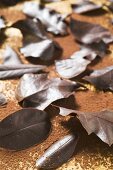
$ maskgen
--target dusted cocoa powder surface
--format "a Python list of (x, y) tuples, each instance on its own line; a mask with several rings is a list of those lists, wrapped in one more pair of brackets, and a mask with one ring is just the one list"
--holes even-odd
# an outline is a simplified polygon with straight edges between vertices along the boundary
[[(71, 160), (66, 163), (61, 167), (57, 170), (113, 170), (113, 146), (111, 147), (104, 143), (98, 138), (93, 134), (89, 136), (87, 134), (74, 117), (62, 117), (58, 115), (58, 111), (54, 108), (47, 108), (48, 113), (50, 113), (52, 124), (52, 131), (50, 135), (47, 140), (40, 144), (23, 151), (15, 152), (8, 151), (6, 150), (0, 149), (0, 170), (35, 170), (37, 169), (35, 165), (36, 159), (38, 159), (51, 144), (65, 135), (69, 133), (70, 129), (76, 132), (77, 130), (81, 138), (77, 146), (76, 152)], [(113, 94), (110, 92), (104, 92), (95, 90), (92, 86), (89, 86), (89, 90), (80, 90), (75, 93), (75, 102), (71, 96), (65, 103), (69, 108), (75, 108), (81, 111), (88, 112), (95, 112), (100, 111), (104, 109), (109, 109), (113, 110)], [(18, 104), (17, 100), (15, 98), (15, 90), (19, 80), (12, 80), (0, 81), (0, 92), (3, 92), (6, 96), (8, 100), (8, 106), (0, 108), (0, 118), (1, 120), (10, 114), (16, 111), (21, 108)], [(79, 48), (78, 44), (74, 41), (74, 37), (71, 35), (64, 37), (58, 37), (54, 38), (61, 46), (64, 50), (62, 58), (69, 58), (72, 53), (80, 49)], [(110, 29), (113, 34), (113, 27), (110, 23), (110, 18), (113, 17), (111, 13), (107, 14), (109, 13), (97, 16), (78, 15), (74, 14), (72, 15), (74, 18), (94, 23), (100, 24), (105, 27)], [(4, 47), (5, 49), (6, 44), (10, 44), (13, 48), (17, 50), (21, 46), (21, 42), (22, 38), (20, 32), (16, 29), (12, 29), (7, 30), (8, 37), (4, 43), (0, 43), (0, 59), (2, 62), (2, 54)], [(9, 24), (14, 22), (20, 19), (25, 18), (21, 11), (21, 4), (8, 8), (1, 7), (0, 11), (0, 15), (2, 15), (5, 17)], [(104, 68), (102, 67), (113, 65), (113, 52), (108, 55), (104, 56), (106, 57), (98, 63), (89, 67), (95, 69)], [(55, 72), (54, 66), (50, 66), (49, 70), (51, 77), (56, 77), (57, 75)], [(113, 51), (113, 45), (110, 45), (110, 50)], [(69, 1), (64, 1), (64, 3), (69, 4)], [(27, 63), (24, 59), (22, 55), (20, 57)], [(62, 101), (58, 102), (62, 104)], [(61, 11), (61, 7), (59, 6), (59, 7)], [(58, 9), (58, 3), (57, 6)]]

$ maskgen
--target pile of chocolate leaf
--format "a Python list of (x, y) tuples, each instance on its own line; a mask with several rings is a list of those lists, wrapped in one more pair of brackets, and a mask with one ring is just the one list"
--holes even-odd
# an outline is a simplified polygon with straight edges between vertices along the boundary
[[(107, 53), (109, 49), (109, 44), (113, 43), (113, 36), (108, 29), (105, 28), (100, 25), (73, 19), (71, 16), (63, 15), (51, 9), (47, 8), (44, 4), (47, 2), (55, 2), (55, 0), (44, 0), (39, 3), (30, 1), (24, 2), (22, 12), (26, 15), (26, 19), (20, 20), (14, 23), (10, 26), (19, 29), (23, 36), (23, 44), (19, 51), (26, 59), (36, 60), (43, 64), (24, 64), (19, 57), (15, 50), (8, 45), (4, 51), (3, 62), (0, 66), (0, 79), (2, 80), (20, 78), (18, 86), (15, 92), (16, 98), (22, 109), (11, 114), (0, 122), (0, 147), (14, 151), (22, 150), (42, 142), (47, 138), (52, 130), (51, 122), (49, 114), (44, 110), (48, 107), (51, 106), (59, 109), (59, 115), (66, 116), (75, 116), (85, 129), (89, 135), (94, 133), (104, 142), (111, 146), (113, 143), (113, 111), (109, 110), (102, 110), (101, 112), (93, 113), (85, 113), (75, 110), (59, 106), (55, 101), (67, 98), (75, 93), (75, 91), (81, 88), (87, 88), (84, 84), (89, 84), (94, 85), (95, 89), (113, 92), (113, 65), (99, 70), (89, 70), (88, 65), (95, 61), (98, 58), (102, 59)], [(79, 135), (69, 134), (52, 145), (46, 151), (36, 162), (36, 166), (45, 169), (54, 169), (60, 166), (71, 158), (79, 140)], [(71, 32), (74, 38), (80, 47), (80, 50), (73, 53), (68, 59), (57, 59), (61, 56), (63, 51), (61, 46), (52, 38), (51, 33), (53, 36), (66, 36)], [(109, 0), (109, 5), (104, 9), (102, 5), (96, 4), (88, 0), (78, 0), (75, 4), (71, 5), (73, 12), (84, 15), (83, 14), (102, 11), (107, 12), (108, 10), (113, 11), (113, 2)], [(54, 63), (58, 78), (49, 78), (47, 71), (47, 66)], [(0, 35), (4, 37), (5, 30), (9, 27), (3, 17), (1, 15), (0, 22)], [(19, 2), (17, 0), (2, 0), (3, 5), (13, 5)], [(4, 95), (0, 92), (0, 105), (5, 105), (7, 101)], [(72, 80), (74, 77), (76, 81)]]

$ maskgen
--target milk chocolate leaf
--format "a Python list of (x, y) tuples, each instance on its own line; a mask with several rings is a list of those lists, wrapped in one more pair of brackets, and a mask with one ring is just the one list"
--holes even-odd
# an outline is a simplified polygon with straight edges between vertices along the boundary
[(45, 39), (45, 40), (38, 42), (32, 43), (32, 42), (26, 45), (20, 49), (20, 51), (23, 55), (24, 54), (25, 57), (29, 57), (40, 58), (41, 60), (45, 60), (46, 61), (51, 60), (58, 51), (61, 51), (61, 49), (57, 43), (52, 40), (48, 39)]
[(35, 65), (37, 66), (31, 65), (20, 64), (18, 65), (5, 65), (7, 66), (3, 65), (0, 65), (0, 79), (4, 79), (17, 78), (27, 73), (37, 73), (45, 69), (47, 67), (40, 65)]
[(109, 90), (113, 91), (113, 66), (109, 66), (111, 67), (107, 67), (103, 69), (93, 71), (89, 76), (85, 76), (83, 79), (94, 85), (95, 87), (101, 90)]
[(64, 163), (68, 161), (72, 156), (75, 150), (78, 140), (78, 136), (72, 135), (70, 134), (66, 136), (56, 142), (50, 146), (40, 158), (36, 161), (36, 165), (38, 168), (45, 169), (55, 169), (60, 166)]
[(93, 11), (98, 11), (96, 10), (102, 9), (102, 5), (99, 5), (94, 3), (90, 1), (81, 1), (83, 2), (76, 3), (71, 5), (73, 10), (73, 12), (75, 12), (79, 14), (85, 13)]
[(3, 58), (4, 56), (3, 61), (4, 59), (3, 64), (6, 65), (15, 65), (22, 64), (22, 62), (19, 58), (16, 52), (9, 46), (7, 46), (5, 50), (4, 54)]
[(64, 21), (65, 16), (64, 16), (60, 14), (55, 11), (45, 7), (45, 6), (39, 4), (35, 2), (27, 2), (24, 4), (23, 11), (24, 13), (31, 17), (37, 18), (41, 20), (42, 23), (46, 26), (47, 30), (48, 31), (53, 33), (57, 35), (58, 34), (64, 35), (67, 34), (67, 26), (65, 22)]
[[(17, 88), (17, 98), (19, 101), (19, 102), (21, 101), (22, 106), (27, 107), (35, 107), (42, 110), (46, 108), (48, 106), (53, 102), (60, 99), (69, 97), (73, 93), (76, 88), (78, 88), (78, 84), (75, 82), (64, 80), (63, 80), (59, 78), (54, 78), (50, 79), (46, 78), (44, 82), (44, 79), (42, 78), (41, 80), (41, 77), (37, 77), (36, 83), (37, 81), (39, 85), (38, 87), (38, 84), (36, 88), (39, 87), (37, 91), (38, 92), (33, 91), (33, 94), (30, 93), (32, 93), (31, 88), (26, 88), (24, 94), (22, 89), (20, 92), (21, 84), (22, 80), (24, 77), (23, 77), (19, 85)], [(25, 84), (28, 82), (27, 80)], [(25, 87), (27, 87), (26, 84)], [(38, 80), (39, 78), (39, 82)]]
[(77, 20), (71, 19), (70, 26), (72, 32), (76, 39), (77, 40), (85, 44), (90, 44), (96, 42), (98, 42), (102, 40), (107, 44), (113, 42), (113, 37), (109, 31), (109, 30), (101, 26), (102, 25), (94, 24), (90, 23)]
[(100, 112), (94, 113), (85, 113), (79, 112), (78, 111), (77, 116), (81, 123), (88, 133), (88, 134), (95, 133), (102, 141), (106, 143), (110, 146), (113, 144), (113, 111), (107, 110), (105, 110)]
[(10, 115), (4, 119), (0, 122), (0, 147), (7, 149), (14, 150), (20, 150), (25, 149), (41, 142), (47, 138), (50, 132), (51, 126), (50, 119), (49, 121), (48, 115), (46, 112), (30, 108), (32, 109), (23, 109), (16, 112)]
[(5, 95), (2, 93), (0, 93), (0, 106), (2, 106), (6, 104), (7, 104), (7, 100)]
[(85, 48), (83, 48), (83, 49), (79, 51), (74, 53), (69, 59), (61, 60), (56, 61), (55, 66), (56, 66), (56, 70), (61, 77), (66, 78), (71, 78), (75, 77), (79, 75), (86, 70), (88, 64), (90, 64), (92, 60), (94, 60), (96, 58), (97, 54), (89, 49)]

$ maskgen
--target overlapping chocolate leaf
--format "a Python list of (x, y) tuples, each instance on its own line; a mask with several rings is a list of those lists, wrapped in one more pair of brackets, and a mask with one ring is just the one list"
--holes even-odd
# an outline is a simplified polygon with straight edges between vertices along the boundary
[(96, 53), (87, 48), (83, 48), (83, 49), (79, 51), (74, 53), (69, 59), (61, 60), (59, 60), (55, 62), (56, 70), (61, 77), (67, 78), (71, 78), (75, 77), (79, 75), (86, 70), (87, 66), (87, 65), (91, 63), (91, 61), (95, 59), (97, 55)]
[(81, 112), (76, 110), (69, 109), (61, 107), (59, 107), (60, 111), (60, 115), (65, 116), (69, 115), (69, 114), (73, 113), (77, 114), (77, 118), (78, 118), (82, 125), (86, 130), (88, 133), (89, 136), (91, 133), (95, 133), (102, 141), (106, 143), (110, 146), (113, 144), (113, 111), (109, 110), (104, 110), (100, 112), (93, 113), (89, 112), (90, 113), (85, 112)]
[(19, 28), (21, 31), (23, 35), (23, 46), (20, 50), (21, 53), (24, 54), (25, 57), (29, 57), (40, 58), (42, 60), (51, 60), (57, 53), (62, 52), (60, 46), (54, 41), (48, 37), (44, 27), (40, 21), (41, 20), (33, 19), (24, 19), (26, 20), (21, 20), (12, 25), (14, 26), (13, 27)]
[(76, 2), (76, 3), (71, 5), (73, 10), (73, 12), (75, 12), (79, 14), (90, 12), (100, 10), (98, 9), (102, 9), (102, 5), (99, 5), (87, 0), (88, 1), (84, 1)]
[(32, 17), (40, 19), (45, 26), (46, 26), (47, 30), (48, 31), (54, 33), (55, 35), (59, 34), (63, 35), (67, 34), (67, 26), (65, 22), (64, 23), (65, 15), (60, 14), (55, 11), (45, 7), (45, 6), (39, 4), (35, 2), (26, 2), (23, 7), (23, 12), (29, 16)]
[(98, 70), (93, 71), (89, 76), (85, 76), (83, 79), (94, 85), (95, 87), (101, 90), (109, 90), (113, 91), (113, 66), (111, 66)]
[(55, 169), (60, 166), (64, 163), (70, 159), (74, 152), (78, 141), (78, 136), (73, 135), (69, 134), (71, 135), (68, 135), (59, 140), (50, 146), (40, 158), (36, 161), (36, 165), (38, 168), (45, 169)]
[(100, 112), (94, 113), (85, 113), (79, 112), (77, 115), (78, 118), (88, 133), (88, 134), (95, 133), (102, 141), (106, 143), (110, 146), (113, 144), (113, 111), (107, 110), (105, 110)]
[(11, 47), (7, 46), (7, 47), (4, 53), (3, 60), (4, 58), (3, 64), (0, 64), (0, 79), (4, 79), (17, 78), (27, 73), (37, 73), (45, 69), (46, 67), (47, 66), (39, 65), (23, 64), (22, 65), (22, 61), (19, 58), (17, 54)]
[(2, 93), (0, 93), (0, 106), (3, 106), (7, 104), (7, 100), (5, 95)]
[(30, 108), (32, 109), (23, 109), (16, 112), (10, 115), (4, 119), (0, 122), (0, 147), (7, 149), (14, 150), (20, 150), (25, 149), (41, 142), (47, 138), (50, 132), (51, 126), (50, 119), (49, 121), (48, 115), (46, 112)]
[[(33, 78), (33, 75), (29, 74), (28, 75), (24, 75), (21, 79), (19, 85), (18, 84), (16, 95), (19, 102), (21, 102), (21, 103), (23, 107), (34, 107), (42, 110), (46, 108), (48, 106), (53, 102), (60, 99), (69, 97), (79, 85), (75, 82), (64, 80), (63, 80), (59, 78), (55, 78), (49, 79), (42, 74), (43, 75), (38, 76)], [(36, 84), (31, 88), (32, 87), (28, 85), (28, 81), (29, 83), (31, 78), (31, 85), (35, 81)], [(32, 90), (33, 87), (33, 92)], [(35, 80), (36, 78), (36, 82)]]
[(102, 25), (94, 24), (86, 22), (73, 19), (71, 19), (70, 23), (70, 27), (72, 32), (76, 39), (77, 40), (80, 42), (84, 43), (85, 44), (90, 44), (96, 42), (98, 42), (102, 40), (107, 44), (113, 42), (113, 37), (109, 31), (109, 30), (101, 26)]

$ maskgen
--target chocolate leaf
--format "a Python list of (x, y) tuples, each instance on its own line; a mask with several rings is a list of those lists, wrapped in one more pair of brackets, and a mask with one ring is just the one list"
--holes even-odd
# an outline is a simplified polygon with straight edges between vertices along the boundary
[(56, 44), (53, 40), (47, 39), (39, 42), (33, 43), (32, 42), (26, 45), (23, 45), (25, 46), (21, 48), (20, 51), (23, 55), (24, 54), (25, 57), (29, 57), (40, 58), (41, 60), (45, 60), (46, 61), (50, 60), (54, 57), (55, 53), (58, 53), (56, 52), (61, 51), (61, 48), (57, 45), (59, 44)]
[(35, 65), (37, 66), (33, 65), (30, 65), (20, 64), (18, 65), (9, 65), (3, 66), (5, 65), (0, 65), (0, 79), (6, 79), (17, 78), (27, 73), (37, 73), (45, 69), (47, 67), (40, 65)]
[(74, 53), (69, 59), (61, 60), (59, 60), (55, 62), (56, 70), (61, 77), (67, 78), (71, 78), (75, 77), (79, 75), (86, 70), (87, 65), (91, 63), (91, 61), (95, 59), (97, 55), (96, 53), (87, 48), (83, 48), (83, 49), (79, 51)]
[(113, 144), (113, 111), (108, 110), (104, 110), (100, 112), (92, 113), (91, 112), (89, 113), (82, 112), (75, 110), (65, 108), (61, 107), (59, 107), (60, 111), (59, 115), (66, 116), (72, 113), (74, 113), (78, 116), (77, 117), (81, 123), (84, 128), (85, 128), (88, 133), (89, 136), (91, 133), (95, 133), (102, 141), (106, 143), (110, 146)]
[(22, 109), (10, 115), (4, 119), (0, 122), (0, 147), (12, 150), (20, 150), (25, 149), (36, 144), (38, 144), (47, 138), (51, 128), (51, 124), (47, 114), (46, 112), (35, 109)]
[(4, 54), (3, 58), (4, 56), (3, 61), (4, 59), (3, 64), (6, 65), (15, 65), (22, 64), (22, 62), (19, 58), (16, 52), (9, 46), (7, 46), (5, 50)]
[(40, 158), (36, 161), (36, 165), (38, 168), (47, 169), (54, 169), (60, 166), (64, 163), (70, 159), (74, 152), (78, 141), (78, 136), (76, 136), (69, 134), (71, 135), (68, 135), (64, 137), (50, 146)]
[(24, 54), (25, 57), (29, 57), (40, 58), (42, 60), (50, 60), (54, 57), (56, 53), (62, 52), (61, 47), (54, 41), (48, 37), (45, 31), (45, 29), (43, 25), (40, 21), (41, 20), (33, 19), (24, 19), (26, 20), (21, 20), (12, 25), (14, 26), (13, 27), (19, 28), (21, 31), (23, 35), (23, 46), (20, 50), (21, 53)]
[(7, 104), (7, 100), (5, 95), (2, 93), (0, 93), (0, 106), (2, 106), (6, 104)]
[(83, 79), (94, 85), (95, 87), (101, 90), (109, 90), (113, 91), (113, 77), (112, 79), (113, 75), (113, 66), (108, 66), (110, 67), (107, 67), (103, 69), (93, 71), (89, 76), (85, 76)]
[(12, 25), (12, 27), (16, 27), (16, 28), (20, 29), (24, 37), (24, 42), (26, 38), (26, 36), (33, 36), (37, 38), (37, 42), (39, 38), (39, 40), (47, 39), (47, 37), (48, 37), (46, 32), (45, 29), (45, 28), (39, 19), (32, 19), (28, 18), (26, 19), (17, 21), (17, 22)]
[(37, 18), (41, 20), (44, 25), (46, 26), (47, 30), (48, 31), (54, 33), (55, 35), (59, 34), (63, 35), (67, 34), (67, 26), (64, 21), (64, 16), (60, 14), (55, 11), (45, 7), (45, 6), (39, 4), (35, 2), (27, 2), (24, 4), (23, 11), (24, 13), (31, 17)]
[[(59, 78), (53, 78), (51, 79), (45, 78), (45, 80), (43, 79), (44, 75), (42, 73), (42, 78), (40, 77), (36, 77), (36, 84), (38, 81), (38, 84), (34, 86), (34, 90), (32, 92), (31, 88), (26, 88), (29, 81), (29, 77), (28, 79), (27, 77), (31, 76), (30, 77), (32, 76), (28, 74), (29, 75), (24, 75), (21, 79), (19, 86), (18, 84), (16, 95), (19, 102), (21, 102), (22, 106), (27, 107), (34, 107), (42, 110), (44, 109), (52, 103), (52, 102), (60, 99), (69, 97), (73, 92), (77, 87), (78, 89), (78, 84), (75, 82), (63, 80)], [(37, 92), (36, 93), (37, 86), (38, 88)], [(31, 81), (32, 83), (32, 78)], [(24, 91), (23, 89), (24, 87)], [(26, 82), (25, 80), (26, 79)], [(22, 84), (24, 85), (21, 85)]]
[(109, 30), (101, 26), (102, 25), (94, 24), (90, 23), (77, 20), (71, 19), (70, 26), (72, 32), (76, 39), (77, 40), (85, 44), (92, 44), (90, 43), (98, 42), (102, 40), (107, 44), (112, 42), (113, 41), (113, 37), (109, 31)]
[(109, 110), (105, 110), (100, 112), (94, 113), (86, 113), (78, 112), (77, 115), (78, 118), (88, 133), (88, 134), (95, 133), (102, 141), (106, 143), (110, 146), (113, 144), (113, 112)]
[(73, 10), (73, 12), (75, 12), (79, 14), (85, 13), (88, 12), (95, 11), (96, 9), (96, 11), (100, 9), (102, 9), (102, 5), (98, 5), (90, 1), (82, 1), (71, 5)]

